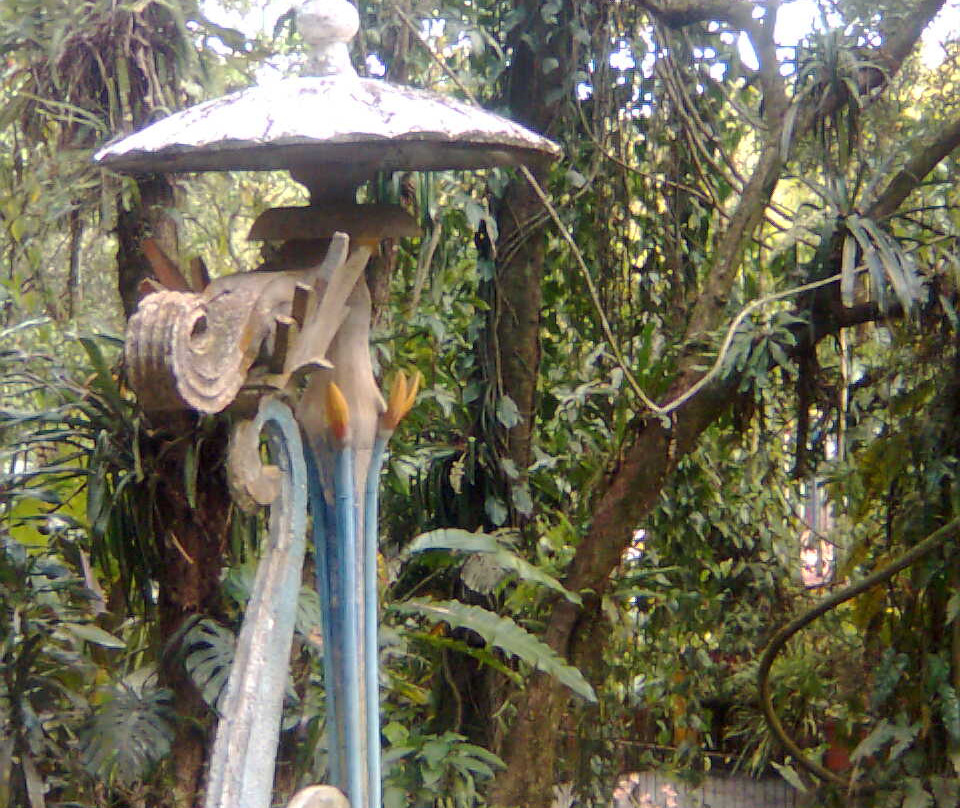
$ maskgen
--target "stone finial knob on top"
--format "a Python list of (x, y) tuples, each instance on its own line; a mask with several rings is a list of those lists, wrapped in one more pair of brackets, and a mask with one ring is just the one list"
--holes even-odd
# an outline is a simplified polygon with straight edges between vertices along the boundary
[(348, 43), (359, 31), (359, 15), (355, 6), (347, 0), (305, 0), (297, 10), (297, 22), (300, 33), (312, 51), (306, 69), (307, 75), (320, 76), (342, 75), (355, 77), (356, 73), (350, 61)]

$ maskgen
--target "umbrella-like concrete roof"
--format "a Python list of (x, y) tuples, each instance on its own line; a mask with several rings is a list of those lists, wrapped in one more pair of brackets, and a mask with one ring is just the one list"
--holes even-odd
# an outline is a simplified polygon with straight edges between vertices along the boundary
[(312, 66), (320, 75), (286, 79), (266, 86), (257, 86), (200, 104), (159, 121), (98, 151), (94, 159), (104, 166), (131, 173), (282, 169), (314, 175), (348, 165), (352, 175), (369, 175), (378, 170), (427, 170), (470, 169), (541, 162), (558, 158), (561, 149), (553, 142), (503, 117), (440, 94), (358, 77), (349, 63), (346, 44), (358, 30), (356, 9), (344, 0), (308, 0), (299, 14), (300, 31), (314, 50)]

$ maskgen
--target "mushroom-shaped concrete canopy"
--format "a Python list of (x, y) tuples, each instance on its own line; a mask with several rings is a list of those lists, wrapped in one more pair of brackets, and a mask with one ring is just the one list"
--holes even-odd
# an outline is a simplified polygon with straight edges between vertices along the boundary
[(348, 61), (347, 44), (359, 28), (357, 10), (345, 0), (307, 0), (298, 14), (299, 29), (314, 52), (308, 69), (318, 74), (257, 86), (194, 106), (108, 145), (94, 156), (100, 165), (131, 173), (233, 170), (288, 169), (298, 179), (318, 178), (348, 167), (352, 177), (369, 178), (377, 171), (469, 169), (543, 162), (559, 157), (558, 145), (508, 119), (442, 95), (358, 77)]

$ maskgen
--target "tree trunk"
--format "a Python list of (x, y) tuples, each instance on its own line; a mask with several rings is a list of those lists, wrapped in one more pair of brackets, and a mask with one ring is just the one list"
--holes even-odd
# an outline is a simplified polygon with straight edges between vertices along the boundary
[[(562, 599), (556, 602), (546, 628), (545, 639), (555, 650), (576, 662), (597, 651), (598, 636), (603, 636), (600, 600), (612, 571), (619, 565), (623, 552), (631, 540), (631, 525), (637, 525), (656, 505), (665, 482), (681, 457), (693, 449), (700, 435), (724, 409), (729, 400), (729, 389), (723, 385), (705, 390), (683, 408), (670, 431), (655, 419), (644, 423), (596, 508), (592, 525), (577, 550), (564, 585), (572, 591), (584, 593), (582, 608)], [(570, 698), (567, 688), (551, 677), (536, 673), (521, 696), (517, 717), (502, 753), (508, 768), (497, 780), (490, 800), (496, 806), (549, 807), (553, 798), (559, 730)], [(685, 378), (675, 388), (679, 390), (691, 380)], [(528, 765), (531, 760), (537, 760), (537, 766)]]
[[(543, 212), (542, 202), (525, 178), (518, 174), (509, 184), (498, 203), (497, 220), (498, 231), (495, 270), (491, 293), (491, 311), (484, 337), (489, 377), (497, 398), (508, 396), (517, 406), (521, 421), (509, 428), (498, 429), (497, 442), (502, 454), (512, 460), (522, 475), (529, 464), (535, 417), (535, 398), (540, 356), (539, 340), (541, 296), (544, 262), (544, 238), (538, 218)], [(552, 123), (558, 118), (563, 97), (561, 87), (564, 77), (561, 68), (545, 74), (542, 67), (544, 60), (551, 56), (561, 63), (576, 64), (567, 50), (572, 45), (569, 36), (547, 26), (540, 12), (540, 3), (532, 0), (516, 0), (515, 6), (524, 12), (526, 19), (513, 33), (513, 61), (507, 79), (507, 99), (513, 117), (537, 131), (548, 134)], [(575, 12), (573, 4), (567, 0), (563, 13), (566, 19)], [(544, 185), (546, 174), (540, 170), (536, 180)]]
[(497, 398), (508, 395), (516, 405), (521, 420), (515, 426), (501, 430), (502, 449), (522, 475), (530, 464), (532, 435), (535, 422), (535, 397), (540, 355), (539, 333), (540, 329), (541, 288), (544, 264), (543, 237), (539, 227), (533, 235), (529, 223), (542, 209), (542, 204), (524, 178), (519, 178), (509, 185), (501, 202), (498, 223), (501, 245), (517, 245), (505, 260), (497, 260), (494, 284), (493, 306), (487, 335), (492, 341), (490, 354), (493, 358)]
[[(216, 614), (219, 610), (219, 577), (227, 544), (231, 503), (224, 468), (227, 445), (227, 431), (223, 423), (217, 432), (200, 442), (196, 441), (196, 419), (191, 414), (173, 416), (153, 450), (164, 458), (160, 485), (157, 489), (157, 506), (165, 516), (165, 531), (156, 539), (161, 543), (162, 567), (158, 576), (159, 599), (158, 616), (160, 635), (165, 642), (177, 632), (188, 618), (198, 614)], [(173, 791), (170, 804), (178, 808), (190, 808), (199, 805), (208, 744), (208, 726), (211, 713), (184, 669), (175, 648), (166, 648), (161, 669), (162, 681), (174, 692), (174, 707), (178, 716), (177, 735), (173, 750)], [(195, 507), (191, 505), (186, 483), (187, 452), (190, 447), (197, 447), (199, 472), (196, 479)]]
[[(161, 640), (166, 643), (190, 616), (217, 612), (219, 585), (231, 509), (230, 497), (223, 469), (227, 448), (227, 432), (224, 423), (212, 434), (198, 440), (196, 415), (180, 413), (164, 417), (152, 416), (157, 430), (155, 439), (145, 442), (140, 451), (162, 458), (155, 491), (158, 522), (162, 526), (156, 537), (163, 562), (157, 576), (159, 594), (158, 617)], [(117, 224), (118, 244), (118, 287), (127, 319), (137, 310), (143, 281), (153, 275), (142, 248), (143, 240), (151, 236), (168, 256), (175, 259), (179, 251), (176, 222), (168, 213), (176, 204), (176, 188), (169, 178), (159, 175), (138, 179), (139, 197), (129, 210), (120, 205)], [(161, 667), (161, 679), (174, 693), (174, 707), (179, 718), (173, 753), (173, 789), (169, 804), (175, 808), (191, 808), (198, 804), (206, 759), (208, 734), (205, 728), (209, 711), (182, 666), (175, 663), (175, 649), (167, 649)], [(198, 472), (193, 482), (187, 481), (187, 450), (196, 449)]]
[(135, 312), (141, 295), (140, 288), (143, 281), (153, 275), (150, 266), (141, 246), (146, 238), (152, 237), (166, 254), (176, 261), (179, 251), (179, 246), (176, 221), (167, 213), (176, 207), (176, 187), (170, 179), (163, 175), (153, 175), (137, 179), (138, 197), (127, 210), (122, 200), (118, 200), (117, 236), (118, 289), (127, 320)]

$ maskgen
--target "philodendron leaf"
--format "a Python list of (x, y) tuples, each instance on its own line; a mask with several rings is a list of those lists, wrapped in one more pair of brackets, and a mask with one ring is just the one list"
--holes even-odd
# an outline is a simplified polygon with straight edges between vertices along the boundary
[(573, 603), (580, 605), (582, 600), (577, 594), (568, 590), (555, 578), (519, 556), (508, 548), (493, 535), (485, 533), (473, 533), (460, 529), (447, 528), (427, 532), (415, 538), (404, 550), (405, 557), (432, 550), (444, 550), (452, 552), (468, 554), (486, 554), (500, 567), (516, 575), (522, 580), (537, 583), (557, 592)]
[(596, 702), (596, 694), (578, 669), (566, 663), (554, 650), (506, 616), (501, 616), (480, 607), (464, 604), (457, 601), (440, 601), (424, 598), (393, 604), (390, 608), (402, 614), (417, 615), (433, 623), (445, 622), (453, 628), (465, 628), (476, 632), (490, 645), (552, 676), (588, 701)]
[(210, 619), (201, 619), (184, 635), (183, 646), (186, 652), (184, 660), (185, 667), (191, 679), (201, 693), (204, 700), (210, 707), (217, 709), (223, 697), (234, 658), (236, 639), (231, 631)]
[(126, 785), (142, 779), (153, 766), (169, 754), (174, 737), (173, 716), (171, 705), (172, 693), (165, 689), (146, 687), (140, 692), (120, 684), (112, 694), (112, 698), (97, 708), (80, 738), (83, 765), (92, 775), (108, 779), (114, 779)]

